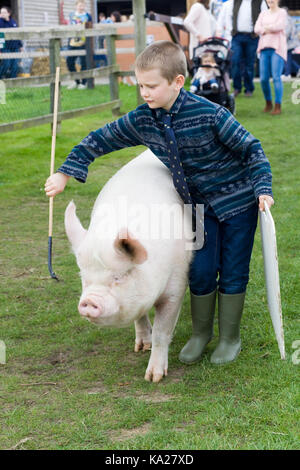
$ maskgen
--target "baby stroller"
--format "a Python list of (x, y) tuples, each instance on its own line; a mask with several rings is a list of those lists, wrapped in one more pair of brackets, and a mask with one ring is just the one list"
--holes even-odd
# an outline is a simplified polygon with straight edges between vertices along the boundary
[(216, 79), (218, 82), (218, 93), (209, 86), (204, 86), (195, 93), (196, 94), (225, 107), (234, 115), (235, 109), (235, 102), (233, 94), (229, 94), (230, 88), (229, 73), (231, 52), (229, 45), (229, 41), (223, 38), (213, 37), (202, 42), (196, 47), (194, 48), (193, 55), (193, 68), (192, 73), (194, 77), (199, 69), (204, 66), (201, 63), (201, 58), (202, 54), (209, 53), (213, 55), (216, 64), (215, 68), (219, 71)]

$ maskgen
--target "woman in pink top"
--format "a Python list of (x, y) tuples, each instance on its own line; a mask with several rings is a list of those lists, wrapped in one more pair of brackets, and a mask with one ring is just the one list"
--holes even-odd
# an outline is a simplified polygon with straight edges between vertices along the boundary
[[(269, 9), (260, 13), (255, 25), (254, 32), (260, 36), (257, 50), (260, 55), (260, 81), (266, 102), (264, 112), (272, 111), (272, 115), (280, 114), (283, 91), (281, 76), (287, 56), (287, 43), (285, 31), (287, 20), (287, 14), (285, 9), (279, 7), (279, 0), (266, 0), (269, 7)], [(275, 107), (273, 111), (272, 98), (271, 90), (269, 80), (272, 75), (275, 95)]]

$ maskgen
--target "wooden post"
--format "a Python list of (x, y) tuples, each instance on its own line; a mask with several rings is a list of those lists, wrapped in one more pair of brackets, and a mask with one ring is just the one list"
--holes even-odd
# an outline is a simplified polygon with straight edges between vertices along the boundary
[[(106, 45), (107, 53), (108, 65), (116, 65), (116, 57), (115, 36), (113, 35), (108, 35), (110, 36), (106, 36)], [(113, 72), (109, 74), (110, 95), (111, 101), (120, 99), (119, 98), (119, 89), (118, 76), (116, 72)], [(120, 108), (116, 108), (113, 110), (113, 114), (120, 114)]]
[[(145, 0), (133, 0), (134, 29), (135, 41), (135, 55), (138, 56), (140, 52), (144, 50), (146, 46), (146, 20), (145, 16), (146, 12), (146, 4)], [(139, 90), (139, 87), (137, 87), (137, 100), (138, 104), (141, 104), (145, 101), (141, 97)]]
[[(55, 39), (50, 39), (49, 44), (49, 51), (50, 73), (55, 75), (56, 71), (56, 68), (60, 66), (60, 39), (54, 38)], [(50, 83), (50, 113), (53, 114), (54, 112), (54, 103), (55, 87), (55, 83)], [(59, 82), (58, 105), (58, 113), (60, 110), (60, 84)], [(57, 133), (60, 132), (61, 120), (59, 119), (57, 123)], [(51, 132), (53, 130), (51, 124)]]
[[(94, 67), (94, 37), (86, 37), (86, 47), (85, 45), (86, 51), (86, 66), (87, 70), (95, 68)], [(94, 78), (90, 78), (88, 79), (87, 80), (87, 88), (89, 89), (93, 89), (94, 87)], [(89, 29), (93, 28), (93, 23), (91, 22), (86, 22), (85, 25), (85, 29)]]

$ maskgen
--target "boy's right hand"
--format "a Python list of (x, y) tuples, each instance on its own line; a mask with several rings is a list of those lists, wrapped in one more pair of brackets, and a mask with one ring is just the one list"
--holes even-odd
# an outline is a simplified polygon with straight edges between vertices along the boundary
[(70, 176), (57, 172), (59, 173), (55, 173), (46, 180), (45, 187), (45, 191), (47, 196), (49, 197), (53, 197), (62, 192), (64, 189), (70, 177)]

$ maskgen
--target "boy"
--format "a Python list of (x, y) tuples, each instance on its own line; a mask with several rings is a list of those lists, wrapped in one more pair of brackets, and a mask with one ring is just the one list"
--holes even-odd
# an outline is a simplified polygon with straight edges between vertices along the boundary
[(202, 54), (201, 59), (201, 65), (198, 69), (191, 83), (190, 90), (193, 94), (203, 89), (211, 89), (212, 92), (217, 93), (219, 90), (219, 86), (218, 82), (217, 77), (220, 76), (220, 72), (217, 68), (217, 65), (215, 61), (214, 57), (212, 53), (207, 52)]
[[(263, 210), (265, 200), (270, 207), (274, 202), (272, 198), (270, 165), (258, 140), (245, 130), (226, 109), (203, 98), (192, 94), (183, 89), (186, 73), (186, 58), (180, 47), (170, 41), (159, 41), (151, 44), (137, 57), (135, 70), (138, 84), (145, 103), (121, 118), (89, 134), (79, 145), (75, 146), (58, 172), (47, 180), (45, 187), (47, 196), (54, 196), (62, 191), (71, 175), (83, 183), (86, 179), (88, 166), (96, 157), (118, 149), (142, 144), (150, 148), (157, 157), (173, 172), (173, 158), (180, 158), (182, 167), (193, 202), (205, 205), (205, 226), (207, 237), (204, 248), (196, 251), (190, 270), (191, 309), (193, 326), (193, 335), (179, 355), (183, 363), (191, 363), (199, 360), (205, 347), (212, 337), (216, 295), (218, 287), (219, 307), (219, 343), (211, 358), (211, 362), (220, 364), (235, 360), (239, 353), (241, 346), (239, 329), (249, 272), (249, 265), (257, 219), (257, 208)], [(173, 132), (176, 147), (169, 136)], [(171, 125), (165, 123), (172, 118)]]

